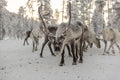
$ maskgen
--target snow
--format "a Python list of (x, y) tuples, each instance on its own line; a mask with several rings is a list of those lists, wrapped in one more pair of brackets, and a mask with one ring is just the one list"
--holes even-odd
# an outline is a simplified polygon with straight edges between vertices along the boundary
[[(96, 47), (91, 48), (86, 52), (84, 52), (84, 60), (82, 64), (78, 63), (77, 65), (72, 65), (72, 58), (68, 56), (67, 50), (66, 49), (65, 61), (65, 65), (61, 67), (62, 66), (58, 66), (60, 61), (60, 55), (56, 56), (57, 57), (52, 56), (47, 46), (45, 47), (43, 55), (45, 57), (41, 58), (39, 56), (41, 45), (43, 43), (43, 39), (41, 39), (38, 51), (37, 51), (34, 53), (32, 53), (32, 46), (31, 42), (29, 46), (23, 46), (23, 40), (16, 40), (12, 39), (10, 40), (1, 40), (0, 43), (0, 80), (120, 80), (120, 75), (119, 77), (120, 71), (120, 52), (119, 54), (117, 48), (116, 50), (116, 54), (114, 55), (102, 55), (104, 46), (102, 43), (102, 47), (101, 49), (97, 49)], [(30, 43), (30, 40), (29, 41)]]

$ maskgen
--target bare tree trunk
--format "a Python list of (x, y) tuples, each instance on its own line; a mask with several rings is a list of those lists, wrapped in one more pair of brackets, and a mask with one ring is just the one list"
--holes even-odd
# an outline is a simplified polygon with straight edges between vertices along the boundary
[(62, 23), (64, 19), (64, 7), (65, 1), (63, 0), (63, 4), (62, 13)]
[(3, 40), (3, 27), (2, 18), (2, 14), (0, 14), (0, 40)]
[(109, 15), (110, 10), (109, 12), (110, 8), (109, 10), (110, 2), (109, 0), (108, 1), (108, 7), (107, 5), (108, 9), (108, 21), (110, 18), (110, 13)]

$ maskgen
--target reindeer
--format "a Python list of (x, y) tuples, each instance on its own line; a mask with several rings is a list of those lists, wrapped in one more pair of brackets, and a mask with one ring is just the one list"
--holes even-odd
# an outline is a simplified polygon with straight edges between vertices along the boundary
[[(119, 50), (120, 53), (120, 48), (118, 44), (116, 43), (119, 42), (120, 38), (120, 33), (117, 29), (113, 29), (108, 27), (104, 27), (103, 30), (103, 40), (105, 44), (104, 51), (103, 55), (105, 55), (105, 53), (108, 53), (108, 55), (111, 48), (112, 46), (112, 53), (115, 53), (113, 45), (115, 44)], [(110, 41), (110, 45), (107, 51), (106, 52), (107, 45), (107, 41)]]
[[(42, 48), (40, 53), (40, 57), (43, 57), (42, 53), (43, 55), (43, 50), (46, 44), (48, 43), (48, 46), (50, 50), (52, 55), (55, 56), (55, 55), (51, 47), (51, 45), (53, 41), (51, 36), (55, 34), (57, 29), (57, 27), (55, 26), (50, 26), (47, 28), (48, 30), (51, 34), (46, 33), (48, 34), (44, 33), (45, 37), (44, 41), (42, 45)], [(43, 30), (43, 32), (44, 32), (44, 31)]]
[(32, 40), (33, 47), (32, 52), (37, 51), (37, 47), (39, 44), (39, 38), (42, 38), (43, 33), (42, 28), (42, 24), (40, 24), (38, 28), (38, 25), (37, 27), (32, 29), (30, 36), (30, 37)]
[[(61, 59), (60, 66), (63, 66), (64, 62), (64, 49), (65, 45), (70, 44), (71, 45), (71, 49), (73, 57), (73, 65), (76, 65), (76, 61), (75, 50), (75, 42), (78, 37), (79, 37), (79, 39), (82, 34), (82, 27), (80, 27), (84, 25), (79, 25), (75, 22), (74, 22), (72, 23), (71, 24), (67, 26), (67, 23), (63, 23), (59, 26), (57, 31), (56, 34), (55, 44), (54, 44), (57, 51), (59, 51), (59, 53), (60, 53), (62, 58)], [(82, 62), (83, 58), (82, 60), (82, 55), (80, 55), (80, 59), (79, 62)], [(69, 29), (65, 30), (66, 26), (68, 28)]]
[[(40, 6), (38, 9), (39, 16), (41, 20), (42, 24), (43, 22), (43, 27), (42, 25), (43, 29), (42, 30), (45, 36), (45, 39), (43, 44), (42, 47), (40, 54), (40, 57), (43, 57), (43, 50), (46, 44), (48, 43), (48, 46), (53, 56), (56, 56), (52, 50), (51, 45), (52, 44), (54, 43), (54, 35), (56, 34), (57, 26), (51, 25), (47, 26), (43, 19), (43, 18), (39, 10)], [(66, 45), (69, 53), (69, 56), (72, 56), (70, 50), (69, 45)]]
[(29, 37), (30, 39), (30, 35), (32, 31), (32, 29), (25, 32), (25, 37), (23, 45), (25, 45), (26, 42), (28, 46), (29, 45), (28, 40)]
[[(45, 35), (45, 39), (43, 43), (42, 48), (40, 53), (40, 57), (43, 57), (43, 50), (46, 44), (48, 43), (48, 46), (53, 56), (56, 56), (53, 51), (51, 45), (52, 44), (54, 44), (54, 37), (52, 37), (56, 34), (57, 26), (55, 26), (49, 25), (51, 26), (47, 26), (49, 27), (47, 28), (50, 33), (46, 34)], [(68, 50), (69, 56), (72, 56), (70, 50), (69, 45), (66, 45)]]
[(86, 48), (90, 45), (91, 48), (93, 43), (95, 44), (97, 48), (101, 48), (100, 41), (100, 39), (96, 36), (97, 35), (93, 33), (88, 29), (87, 25), (84, 29), (83, 36), (83, 41), (84, 39), (86, 43), (87, 41), (88, 45), (87, 44)]
[[(80, 22), (75, 22), (77, 21), (71, 22), (71, 4), (69, 1), (69, 15), (70, 13), (69, 18), (69, 22), (67, 23), (61, 23), (58, 27), (57, 32), (56, 30), (55, 41), (55, 47), (60, 54), (61, 54), (61, 58), (60, 65), (58, 66), (63, 66), (64, 64), (64, 49), (65, 45), (70, 44), (71, 45), (71, 49), (73, 57), (73, 63), (71, 64), (76, 65), (77, 63), (76, 64), (77, 61), (75, 53), (75, 42), (78, 37), (82, 36), (82, 28), (84, 25)], [(83, 62), (83, 57), (82, 59), (83, 53), (80, 53), (80, 57), (79, 62), (83, 63), (81, 62)]]

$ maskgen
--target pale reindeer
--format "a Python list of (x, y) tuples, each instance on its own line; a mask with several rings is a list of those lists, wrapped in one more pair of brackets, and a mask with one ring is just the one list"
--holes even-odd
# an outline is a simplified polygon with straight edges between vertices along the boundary
[[(115, 44), (119, 50), (120, 53), (120, 48), (118, 44), (116, 43), (120, 41), (120, 32), (116, 29), (111, 28), (107, 27), (104, 27), (103, 32), (103, 40), (105, 44), (104, 52), (103, 55), (105, 55), (105, 53), (109, 53), (109, 52), (112, 46), (112, 53), (115, 53), (113, 45)], [(110, 45), (107, 51), (106, 52), (107, 45), (107, 41), (110, 41)]]
[(42, 38), (43, 33), (42, 29), (42, 25), (40, 23), (39, 27), (33, 28), (33, 30), (31, 32), (30, 37), (32, 40), (33, 47), (32, 52), (37, 51), (37, 47), (39, 44), (39, 38)]
[(42, 27), (41, 23), (39, 26), (41, 27), (35, 26), (34, 28), (30, 28), (32, 29), (27, 31), (26, 30), (25, 37), (23, 45), (25, 45), (26, 42), (28, 46), (29, 45), (28, 40), (30, 37), (32, 39), (32, 43), (33, 47), (32, 48), (32, 52), (37, 51), (37, 47), (39, 44), (39, 38), (41, 38), (43, 34)]
[(86, 49), (90, 44), (90, 48), (92, 44), (95, 44), (97, 48), (101, 48), (100, 42), (100, 38), (99, 40), (98, 36), (96, 36), (96, 34), (90, 31), (87, 26), (84, 28), (83, 37), (83, 41), (84, 39), (86, 43), (87, 41), (88, 45), (87, 44)]

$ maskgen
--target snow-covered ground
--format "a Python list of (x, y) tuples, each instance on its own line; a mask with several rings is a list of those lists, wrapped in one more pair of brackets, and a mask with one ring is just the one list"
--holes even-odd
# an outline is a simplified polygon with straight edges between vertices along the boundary
[(116, 48), (116, 52), (118, 52), (114, 55), (102, 55), (104, 46), (103, 45), (101, 49), (98, 49), (95, 47), (91, 49), (84, 53), (84, 60), (82, 64), (72, 65), (72, 58), (68, 56), (68, 53), (66, 53), (65, 58), (65, 65), (62, 67), (58, 66), (60, 61), (60, 55), (56, 56), (57, 57), (52, 56), (47, 46), (45, 48), (43, 56), (45, 57), (41, 58), (39, 56), (41, 45), (43, 41), (42, 39), (40, 42), (39, 49), (37, 52), (33, 53), (32, 52), (32, 44), (31, 44), (28, 46), (23, 46), (23, 40), (1, 40), (0, 43), (0, 80), (120, 80), (120, 54)]

